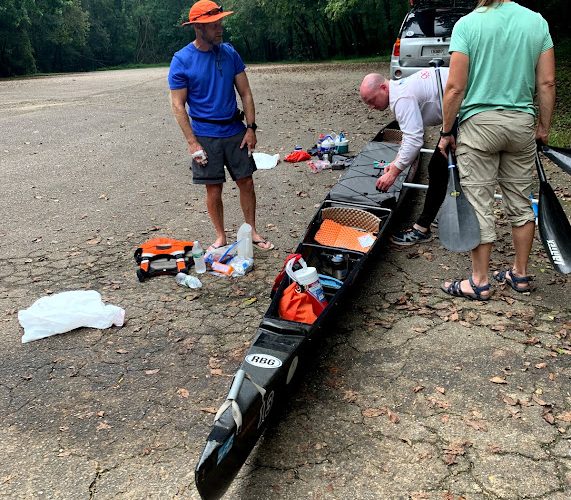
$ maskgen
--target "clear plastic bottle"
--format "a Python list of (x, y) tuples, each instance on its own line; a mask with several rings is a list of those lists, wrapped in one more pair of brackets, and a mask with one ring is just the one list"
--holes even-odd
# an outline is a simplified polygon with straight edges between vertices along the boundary
[(197, 277), (185, 274), (186, 273), (179, 272), (175, 277), (177, 284), (190, 288), (194, 289), (202, 287), (202, 283)]
[(238, 246), (237, 247), (237, 255), (243, 258), (249, 259), (253, 258), (252, 226), (247, 223), (243, 223), (238, 230), (237, 235)]
[(192, 255), (195, 267), (195, 272), (199, 274), (206, 272), (206, 266), (204, 256), (204, 252), (199, 242), (200, 241), (194, 241), (192, 251)]

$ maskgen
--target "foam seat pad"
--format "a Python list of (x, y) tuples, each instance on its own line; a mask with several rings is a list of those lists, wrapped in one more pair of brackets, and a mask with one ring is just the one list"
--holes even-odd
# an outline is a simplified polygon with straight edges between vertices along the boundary
[(346, 249), (366, 253), (377, 239), (373, 234), (340, 224), (330, 219), (325, 219), (321, 225), (315, 236), (315, 241), (321, 245)]

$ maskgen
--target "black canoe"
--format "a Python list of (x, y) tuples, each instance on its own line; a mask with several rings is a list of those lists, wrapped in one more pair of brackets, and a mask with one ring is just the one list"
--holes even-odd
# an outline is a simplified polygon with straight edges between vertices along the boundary
[[(374, 256), (380, 246), (383, 234), (402, 202), (407, 189), (402, 189), (402, 184), (413, 180), (416, 172), (417, 162), (402, 173), (388, 193), (377, 192), (374, 185), (380, 169), (375, 163), (389, 163), (395, 158), (402, 135), (394, 121), (378, 133), (373, 140), (364, 147), (328, 194), (307, 228), (306, 234), (295, 251), (302, 255), (308, 266), (316, 267), (319, 273), (327, 274), (324, 256), (343, 253), (347, 267), (342, 287), (335, 289), (324, 288), (328, 305), (312, 325), (280, 319), (278, 308), (283, 291), (291, 282), (287, 275), (283, 278), (258, 328), (253, 342), (233, 380), (228, 396), (217, 414), (195, 472), (195, 483), (203, 499), (217, 499), (223, 496), (263, 432), (277, 402), (283, 401), (296, 374), (304, 364), (310, 340), (318, 335), (326, 320), (330, 320), (336, 307), (344, 298), (347, 291), (357, 280), (365, 262)], [(321, 245), (314, 240), (323, 219), (323, 209), (339, 207), (368, 212), (381, 220), (376, 240), (366, 253)]]

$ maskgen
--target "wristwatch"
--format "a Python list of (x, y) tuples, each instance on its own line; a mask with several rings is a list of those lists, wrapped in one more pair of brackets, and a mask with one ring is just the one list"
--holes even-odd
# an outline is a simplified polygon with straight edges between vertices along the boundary
[(443, 129), (440, 129), (440, 137), (449, 137), (453, 135), (453, 134), (452, 130), (448, 132), (444, 132)]
[(247, 123), (246, 128), (252, 129), (255, 132), (258, 127), (256, 123), (254, 122), (252, 124), (248, 124)]

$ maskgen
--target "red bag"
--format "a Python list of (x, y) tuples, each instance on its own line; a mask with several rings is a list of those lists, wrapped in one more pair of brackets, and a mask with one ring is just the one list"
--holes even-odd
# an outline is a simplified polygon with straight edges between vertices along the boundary
[(320, 302), (309, 293), (304, 291), (301, 291), (298, 284), (293, 281), (284, 291), (279, 303), (279, 314), (280, 318), (292, 321), (309, 324), (313, 324), (326, 306)]
[(294, 163), (303, 161), (311, 159), (311, 155), (304, 151), (295, 151), (287, 155), (284, 159), (285, 161)]

